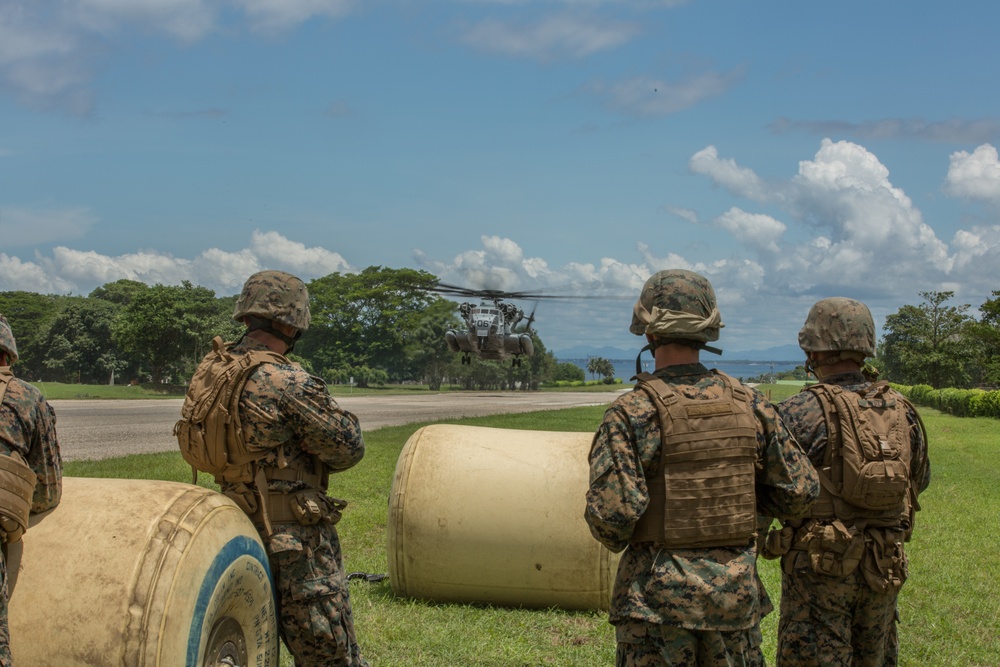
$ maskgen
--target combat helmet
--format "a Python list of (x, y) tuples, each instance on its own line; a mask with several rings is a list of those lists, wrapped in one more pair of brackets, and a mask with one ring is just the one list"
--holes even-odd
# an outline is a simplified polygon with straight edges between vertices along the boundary
[(18, 354), (15, 339), (11, 328), (6, 318), (0, 314), (0, 350), (7, 352), (11, 357), (11, 365), (18, 360)]
[(647, 280), (634, 307), (630, 331), (636, 335), (650, 334), (656, 337), (656, 341), (642, 349), (653, 349), (659, 344), (665, 342), (677, 342), (720, 355), (722, 350), (705, 344), (719, 339), (719, 332), (723, 326), (712, 284), (704, 277), (692, 271), (673, 269), (658, 272)]
[(244, 317), (249, 316), (279, 322), (293, 327), (300, 332), (308, 329), (311, 320), (308, 291), (302, 280), (288, 273), (274, 270), (265, 270), (254, 274), (248, 278), (234, 307), (233, 319), (242, 322)]
[(833, 297), (820, 300), (813, 305), (798, 336), (799, 346), (804, 352), (839, 352), (841, 357), (853, 358), (859, 361), (875, 356), (875, 328), (872, 316), (867, 306), (860, 301), (843, 297)]

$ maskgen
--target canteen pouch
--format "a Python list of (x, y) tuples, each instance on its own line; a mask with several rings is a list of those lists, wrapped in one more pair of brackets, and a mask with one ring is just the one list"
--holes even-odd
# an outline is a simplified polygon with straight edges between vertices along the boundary
[(876, 593), (890, 593), (897, 592), (902, 586), (908, 576), (908, 560), (904, 552), (903, 543), (905, 535), (904, 531), (888, 530), (883, 531), (878, 529), (869, 531), (870, 538), (870, 548), (866, 550), (862, 564), (862, 571), (868, 585)]
[(830, 524), (815, 523), (805, 537), (806, 547), (812, 569), (817, 574), (835, 577), (844, 577), (851, 574), (858, 568), (865, 550), (864, 533), (852, 526), (849, 530), (839, 519)]
[(795, 529), (790, 526), (785, 526), (780, 529), (772, 529), (767, 534), (763, 549), (760, 555), (764, 558), (769, 560), (778, 558), (788, 553), (791, 549), (794, 539), (795, 533)]
[(347, 507), (347, 501), (330, 497), (321, 491), (311, 490), (306, 490), (292, 494), (290, 498), (290, 506), (293, 514), (300, 525), (313, 525), (325, 520), (332, 524), (338, 523), (341, 519), (343, 510)]

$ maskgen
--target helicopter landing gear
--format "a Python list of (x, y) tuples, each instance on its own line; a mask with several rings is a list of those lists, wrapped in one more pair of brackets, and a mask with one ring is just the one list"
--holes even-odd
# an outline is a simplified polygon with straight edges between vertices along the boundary
[(470, 355), (466, 354), (461, 359), (461, 364), (464, 365), (471, 365), (471, 359)]

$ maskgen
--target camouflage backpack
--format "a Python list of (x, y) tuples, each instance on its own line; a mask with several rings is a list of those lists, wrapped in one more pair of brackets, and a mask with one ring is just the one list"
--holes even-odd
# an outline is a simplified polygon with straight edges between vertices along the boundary
[(824, 465), (818, 470), (823, 489), (812, 515), (818, 518), (832, 515), (842, 519), (863, 519), (867, 525), (897, 525), (910, 522), (910, 471), (911, 449), (905, 398), (883, 381), (873, 384), (867, 390), (850, 391), (834, 385), (820, 383), (803, 389), (815, 395), (824, 411), (828, 436)]
[(191, 380), (182, 409), (182, 418), (174, 425), (174, 434), (177, 438), (181, 454), (194, 470), (212, 474), (218, 483), (253, 483), (254, 477), (253, 462), (263, 457), (264, 453), (249, 452), (246, 447), (239, 417), (239, 400), (250, 374), (263, 363), (291, 363), (283, 356), (272, 352), (255, 350), (242, 354), (231, 354), (230, 346), (217, 337), (212, 341), (213, 349), (202, 361)]

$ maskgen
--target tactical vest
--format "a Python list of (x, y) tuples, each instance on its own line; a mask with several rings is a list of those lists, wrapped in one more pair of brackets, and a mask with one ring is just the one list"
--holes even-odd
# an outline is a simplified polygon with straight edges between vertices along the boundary
[(715, 376), (724, 380), (724, 395), (719, 398), (687, 398), (650, 373), (642, 373), (637, 376), (636, 391), (645, 391), (657, 409), (661, 430), (661, 451), (657, 468), (646, 477), (650, 500), (647, 509), (636, 525), (631, 542), (659, 542), (670, 548), (692, 548), (747, 546), (756, 534), (755, 466), (757, 458), (756, 422), (747, 390), (729, 376), (713, 370)]
[(896, 527), (912, 528), (913, 501), (910, 474), (912, 453), (907, 411), (910, 403), (883, 381), (857, 391), (846, 390), (839, 386), (821, 383), (804, 388), (817, 398), (824, 414), (827, 436), (823, 465), (818, 470), (821, 483), (821, 493), (810, 514), (811, 518), (824, 519), (838, 518), (845, 523), (873, 527)]
[[(28, 521), (37, 479), (36, 473), (29, 467), (19, 452), (12, 451), (7, 455), (0, 454), (0, 539), (4, 544), (17, 542), (28, 528)], [(1, 367), (0, 372), (0, 404), (4, 398), (9, 383), (14, 377), (9, 367)]]

